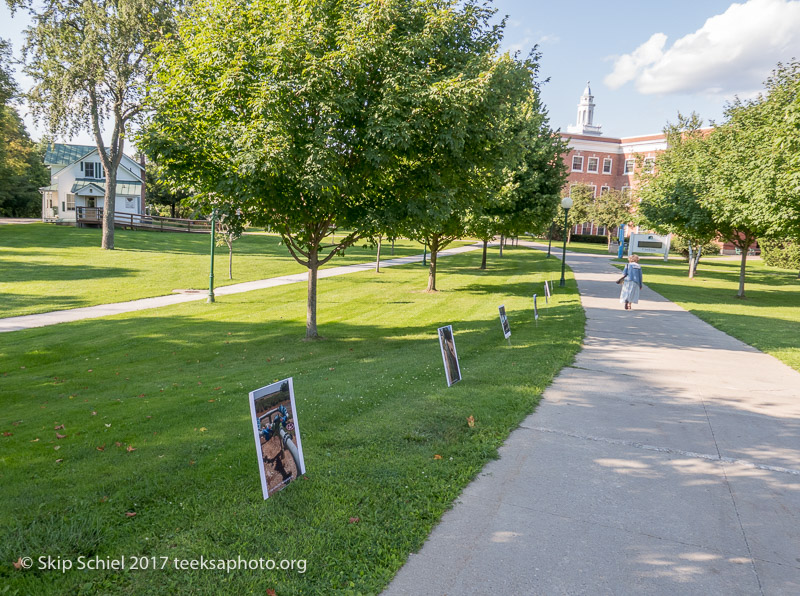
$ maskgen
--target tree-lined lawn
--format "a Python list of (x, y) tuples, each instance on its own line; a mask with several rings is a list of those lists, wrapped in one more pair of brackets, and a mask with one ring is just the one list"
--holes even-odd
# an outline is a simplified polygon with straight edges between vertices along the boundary
[[(208, 289), (211, 239), (205, 234), (187, 234), (116, 230), (116, 250), (108, 251), (100, 248), (101, 231), (46, 224), (0, 225), (0, 318), (117, 302), (169, 294), (176, 289)], [(228, 279), (228, 247), (217, 247), (215, 253), (215, 285), (220, 286), (306, 271), (290, 255), (276, 235), (259, 234), (245, 236), (234, 243), (233, 280)], [(376, 249), (365, 247), (365, 241), (347, 250), (344, 256), (332, 259), (327, 266), (331, 267), (375, 260)], [(422, 244), (404, 239), (395, 243), (395, 256), (422, 254)], [(391, 243), (384, 240), (381, 259), (391, 258)], [(454, 246), (468, 243), (458, 241)]]
[(781, 360), (800, 372), (800, 282), (797, 278), (797, 272), (769, 267), (756, 260), (747, 261), (747, 299), (736, 299), (739, 279), (739, 260), (712, 257), (701, 260), (696, 279), (687, 279), (688, 266), (685, 262), (664, 264), (660, 259), (643, 259), (644, 281), (648, 286), (666, 298), (675, 302), (715, 327)]
[[(427, 270), (411, 265), (323, 280), (320, 285), (320, 342), (304, 342), (306, 286), (301, 284), (223, 297), (216, 304), (192, 303), (126, 315), (0, 335), (0, 536), (0, 584), (19, 594), (265, 594), (378, 593), (417, 547), (462, 489), (497, 452), (498, 446), (534, 407), (545, 387), (579, 349), (585, 320), (572, 280), (546, 307), (540, 300), (541, 320), (534, 324), (531, 295), (560, 273), (560, 262), (534, 250), (511, 247), (485, 271), (479, 270), (480, 251), (441, 260), (440, 293), (423, 293)], [(246, 392), (293, 375), (307, 475), (263, 502)], [(115, 558), (134, 555), (176, 558), (306, 559), (306, 572), (288, 571), (85, 571), (53, 572), (16, 570), (11, 562), (42, 556)], [(452, 322), (464, 381), (446, 388), (436, 328)], [(505, 303), (513, 333), (510, 347), (503, 338), (497, 306)], [(123, 249), (109, 254), (149, 255)]]

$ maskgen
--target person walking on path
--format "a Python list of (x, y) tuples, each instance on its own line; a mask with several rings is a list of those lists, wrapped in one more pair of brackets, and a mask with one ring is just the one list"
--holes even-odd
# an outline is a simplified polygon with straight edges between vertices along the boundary
[(630, 310), (633, 303), (638, 303), (640, 291), (643, 285), (641, 267), (638, 263), (639, 259), (638, 255), (631, 255), (629, 258), (629, 263), (625, 265), (623, 272), (623, 281), (620, 297), (620, 302), (624, 304), (625, 310)]

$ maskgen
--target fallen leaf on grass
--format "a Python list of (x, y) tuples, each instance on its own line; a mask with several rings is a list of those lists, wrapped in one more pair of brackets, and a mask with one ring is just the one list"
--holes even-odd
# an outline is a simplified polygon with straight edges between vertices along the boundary
[(96, 447), (96, 450), (103, 452), (105, 449), (105, 443), (104, 445)]
[(93, 372), (93, 369), (88, 369), (87, 373), (88, 372)]
[(201, 432), (206, 432), (208, 428), (202, 427), (198, 430)]
[(63, 439), (67, 437), (67, 435), (62, 435), (58, 433), (56, 433), (56, 438), (59, 439)]
[(349, 523), (352, 524), (361, 522), (359, 517), (350, 517), (349, 519)]
[(56, 461), (56, 463), (62, 463), (63, 461), (63, 459), (58, 459), (54, 461)]
[(12, 426), (17, 426), (23, 421), (17, 421), (12, 423)]
[(106, 429), (107, 428), (110, 428), (112, 425), (110, 422), (109, 424), (105, 424)]
[(119, 442), (115, 442), (115, 446), (120, 447), (123, 445)]
[(96, 411), (92, 411), (91, 415), (93, 416), (97, 415), (97, 412)]
[(56, 425), (54, 428), (54, 430), (61, 430), (65, 429), (65, 425), (63, 424), (59, 425)]
[(3, 436), (8, 437), (8, 436), (12, 436), (14, 434), (11, 432), (5, 431), (4, 433), (3, 431)]
[(127, 517), (133, 517), (137, 515), (137, 513), (135, 512), (126, 512), (125, 515)]
[(442, 458), (443, 457), (439, 454), (435, 454), (433, 458), (435, 460), (441, 460)]
[(268, 596), (276, 596), (276, 593), (274, 589), (267, 589), (266, 593), (267, 595)]
[(98, 501), (102, 503), (109, 501), (108, 500), (108, 496), (104, 496)]
[(210, 403), (216, 401), (213, 399), (209, 399), (208, 402)]
[(39, 440), (39, 438), (36, 438), (30, 441), (31, 442), (38, 442)]
[(468, 418), (467, 416), (467, 422), (469, 427), (472, 428), (475, 426), (475, 420), (473, 416), (471, 414)]
[(13, 564), (14, 568), (18, 570), (22, 568), (23, 566), (22, 559), (21, 557), (15, 562), (13, 562)]
[(60, 445), (56, 445), (55, 447), (54, 445), (54, 450), (58, 450), (60, 449)]
[(195, 461), (194, 460), (190, 460), (189, 465), (194, 465), (195, 463)]
[(136, 448), (131, 445), (128, 445), (126, 449), (128, 453), (136, 450)]

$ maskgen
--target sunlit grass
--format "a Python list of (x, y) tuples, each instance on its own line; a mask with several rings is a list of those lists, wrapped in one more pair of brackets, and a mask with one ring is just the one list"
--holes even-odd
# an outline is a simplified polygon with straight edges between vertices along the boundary
[(689, 280), (687, 274), (688, 267), (685, 262), (671, 261), (668, 265), (657, 259), (643, 260), (645, 284), (717, 328), (781, 360), (800, 372), (800, 282), (797, 278), (797, 272), (768, 267), (756, 259), (747, 263), (746, 300), (736, 299), (739, 277), (739, 261), (718, 257), (702, 259), (695, 280)]
[[(271, 588), (278, 594), (378, 593), (419, 546), (456, 496), (492, 457), (508, 434), (533, 409), (545, 387), (579, 349), (585, 321), (572, 278), (533, 322), (531, 295), (560, 272), (560, 263), (535, 250), (514, 248), (501, 260), (493, 253), (488, 271), (479, 271), (480, 251), (440, 261), (439, 293), (425, 294), (426, 270), (417, 264), (320, 281), (319, 303), (320, 342), (304, 342), (305, 284), (222, 297), (216, 304), (192, 303), (139, 313), (0, 335), (0, 536), (0, 582), (13, 594), (264, 594)], [(263, 502), (246, 392), (293, 375), (308, 476)], [(20, 571), (11, 566), (20, 556), (111, 557), (138, 555), (187, 559), (244, 557), (307, 560), (307, 572), (275, 571), (107, 571)], [(464, 381), (446, 388), (435, 328), (452, 323)], [(512, 330), (511, 347), (503, 339), (497, 307), (505, 303)]]
[[(0, 225), (0, 317), (6, 317), (117, 302), (168, 294), (177, 289), (207, 289), (209, 285), (210, 239), (207, 234), (170, 233), (116, 230), (114, 251), (100, 249), (100, 229), (84, 229), (48, 224)], [(233, 280), (228, 279), (228, 247), (217, 247), (215, 251), (215, 285), (219, 286), (308, 271), (292, 259), (276, 235), (260, 234), (245, 235), (234, 243)], [(327, 267), (375, 260), (376, 250), (362, 242), (328, 262)], [(420, 243), (399, 239), (395, 244), (395, 256), (422, 254)], [(391, 242), (384, 241), (382, 259), (392, 258)], [(465, 244), (457, 241), (453, 246)]]

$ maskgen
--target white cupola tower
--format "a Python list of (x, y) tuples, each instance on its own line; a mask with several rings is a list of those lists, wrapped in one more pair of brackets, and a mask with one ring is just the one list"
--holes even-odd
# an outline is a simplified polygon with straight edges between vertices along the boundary
[(590, 84), (587, 80), (587, 84), (580, 99), (578, 106), (576, 125), (567, 127), (567, 132), (571, 133), (597, 136), (602, 135), (601, 125), (593, 125), (594, 107), (595, 109), (594, 98), (591, 91)]

